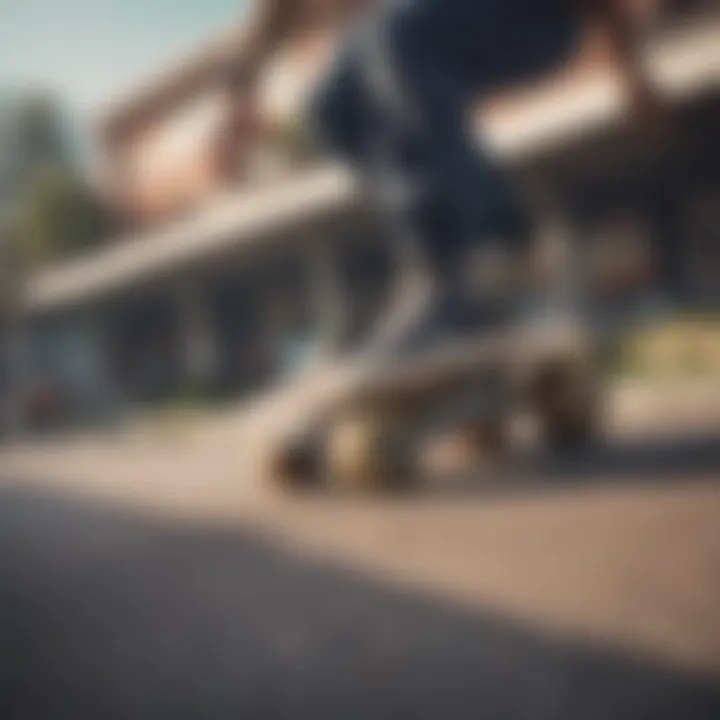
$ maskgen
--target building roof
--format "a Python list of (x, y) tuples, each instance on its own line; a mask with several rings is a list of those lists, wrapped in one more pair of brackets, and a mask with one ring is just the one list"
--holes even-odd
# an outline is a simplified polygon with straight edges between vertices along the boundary
[(234, 44), (242, 41), (242, 28), (238, 26), (215, 36), (191, 53), (137, 85), (130, 91), (115, 98), (102, 109), (97, 118), (97, 127), (102, 135), (112, 135), (185, 97), (189, 96), (197, 89), (211, 82), (228, 50)]
[[(149, 278), (171, 273), (194, 262), (203, 261), (253, 247), (270, 234), (294, 230), (303, 220), (340, 210), (351, 205), (357, 197), (357, 191), (350, 177), (338, 167), (328, 166), (313, 169), (270, 187), (238, 190), (214, 201), (196, 215), (159, 230), (148, 231), (97, 250), (86, 257), (43, 272), (30, 282), (27, 291), (27, 305), (34, 311), (48, 310), (121, 291)], [(623, 99), (620, 87), (609, 73), (578, 83), (569, 80), (533, 90), (511, 107), (489, 113), (483, 120), (485, 134), (492, 148), (509, 162), (519, 162), (612, 126), (622, 117)], [(715, 22), (660, 39), (647, 53), (648, 67), (662, 92), (670, 99), (678, 102), (720, 89), (720, 45), (717, 41), (720, 24)]]

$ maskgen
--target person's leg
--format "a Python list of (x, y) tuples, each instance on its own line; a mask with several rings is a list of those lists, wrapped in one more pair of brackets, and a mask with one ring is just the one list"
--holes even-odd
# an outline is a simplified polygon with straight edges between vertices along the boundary
[(419, 248), (443, 292), (458, 293), (457, 275), (467, 250), (491, 241), (518, 242), (526, 233), (527, 223), (503, 173), (480, 151), (466, 117), (470, 95), (460, 73), (445, 60), (432, 41), (400, 10), (392, 10), (371, 20), (333, 69), (314, 103), (314, 116), (324, 144), (358, 172), (386, 218), (396, 241)]
[(369, 94), (390, 132), (386, 151), (380, 159), (390, 173), (405, 178), (405, 184), (417, 191), (413, 208), (423, 216), (428, 206), (435, 209), (431, 217), (441, 211), (445, 216), (442, 235), (437, 235), (421, 221), (418, 225), (423, 242), (441, 246), (432, 250), (438, 255), (451, 254), (454, 249), (497, 239), (509, 242), (522, 240), (530, 228), (526, 216), (504, 170), (484, 152), (469, 113), (478, 88), (429, 33), (426, 26), (416, 22), (413, 13), (405, 13), (401, 10), (387, 12), (369, 31), (364, 46), (366, 80)]
[(349, 45), (336, 58), (311, 97), (307, 110), (313, 131), (323, 150), (348, 164), (355, 172), (362, 176), (361, 170), (366, 163), (367, 150), (372, 129), (369, 113), (369, 101), (359, 56), (354, 43)]

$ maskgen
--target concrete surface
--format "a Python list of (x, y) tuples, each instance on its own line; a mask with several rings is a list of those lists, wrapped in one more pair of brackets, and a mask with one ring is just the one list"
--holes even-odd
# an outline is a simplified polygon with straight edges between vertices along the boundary
[(342, 498), (325, 492), (299, 499), (269, 490), (257, 464), (259, 439), (296, 405), (281, 394), (241, 422), (226, 418), (211, 430), (59, 442), (20, 448), (0, 458), (0, 718), (235, 718), (239, 717), (362, 718), (718, 718), (720, 713), (720, 436), (712, 426), (704, 437), (697, 426), (668, 438), (670, 423), (643, 438), (618, 428), (610, 445), (591, 454), (565, 459), (537, 455), (521, 458), (501, 470), (467, 468), (445, 478), (433, 478), (412, 495), (392, 500)]

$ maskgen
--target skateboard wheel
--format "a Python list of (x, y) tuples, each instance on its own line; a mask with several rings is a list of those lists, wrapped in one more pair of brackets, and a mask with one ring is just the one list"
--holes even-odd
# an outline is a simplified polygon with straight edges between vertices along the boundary
[(545, 425), (545, 437), (547, 445), (553, 450), (564, 451), (580, 450), (591, 445), (595, 440), (597, 432), (594, 420), (588, 413), (574, 417), (561, 416), (546, 418)]
[(340, 419), (329, 431), (326, 443), (328, 471), (333, 481), (343, 488), (353, 490), (398, 490), (409, 486), (413, 481), (415, 472), (414, 451), (403, 420), (400, 416), (369, 412)]
[(540, 384), (538, 396), (538, 407), (545, 443), (551, 449), (561, 451), (577, 450), (590, 445), (595, 441), (599, 425), (600, 409), (599, 382), (592, 364), (588, 362), (571, 364), (554, 368), (543, 377)]
[(320, 482), (322, 473), (322, 459), (319, 444), (315, 438), (302, 436), (292, 438), (279, 447), (271, 459), (271, 467), (272, 475), (283, 487), (297, 489), (310, 487)]
[(507, 436), (505, 424), (502, 419), (492, 421), (480, 422), (465, 428), (462, 432), (462, 438), (466, 446), (476, 455), (482, 458), (494, 459), (500, 457), (505, 451), (507, 444)]

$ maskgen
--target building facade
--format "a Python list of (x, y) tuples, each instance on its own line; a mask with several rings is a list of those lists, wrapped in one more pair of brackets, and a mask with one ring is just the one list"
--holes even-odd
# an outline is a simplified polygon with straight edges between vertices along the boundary
[[(328, 352), (357, 343), (381, 311), (391, 290), (395, 262), (391, 242), (381, 234), (350, 177), (320, 158), (303, 157), (289, 139), (305, 89), (320, 69), (330, 41), (322, 34), (300, 39), (281, 53), (267, 74), (262, 115), (241, 121), (232, 147), (217, 148), (218, 131), (230, 112), (239, 112), (219, 81), (219, 63), (231, 33), (115, 104), (103, 117), (97, 128), (103, 152), (102, 189), (116, 216), (118, 232), (93, 254), (44, 273), (29, 284), (26, 299), (39, 357), (65, 358), (64, 377), (93, 378), (88, 405), (98, 398), (144, 403), (209, 393), (238, 398), (303, 367)], [(559, 211), (571, 221), (605, 279), (598, 292), (609, 306), (639, 295), (659, 292), (677, 302), (711, 304), (720, 301), (718, 243), (720, 189), (720, 16), (711, 7), (681, 7), (656, 33), (649, 46), (648, 63), (677, 117), (672, 142), (644, 143), (622, 121), (623, 99), (599, 48), (592, 48), (555, 76), (502, 97), (486, 99), (477, 116), (489, 144), (505, 160), (531, 203), (542, 213)]]

